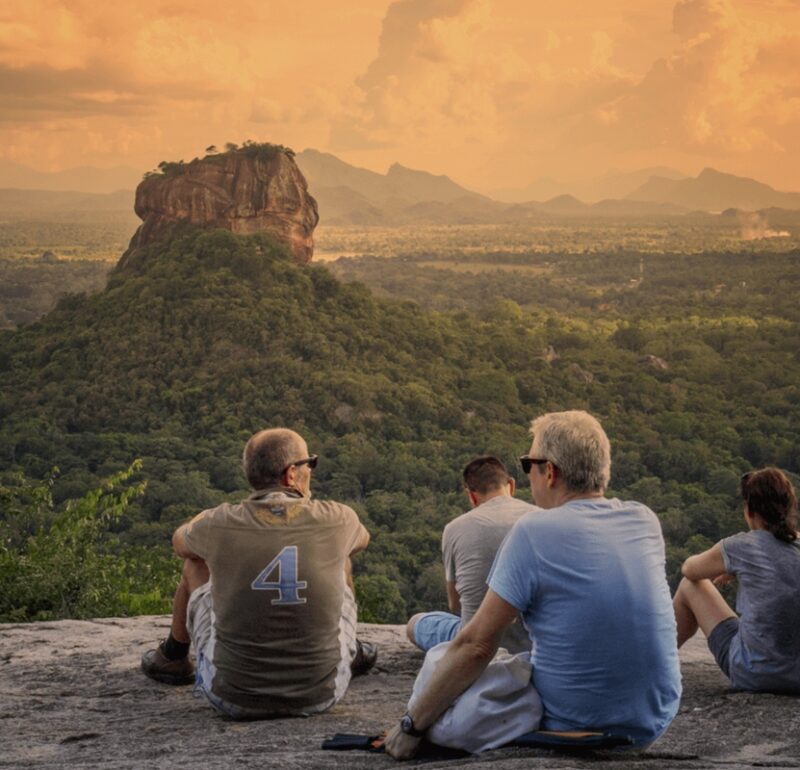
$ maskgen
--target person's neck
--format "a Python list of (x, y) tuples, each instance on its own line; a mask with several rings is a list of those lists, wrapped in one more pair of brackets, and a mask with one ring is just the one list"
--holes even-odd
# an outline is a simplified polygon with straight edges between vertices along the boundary
[(508, 488), (490, 491), (485, 494), (472, 493), (472, 500), (474, 504), (473, 507), (478, 507), (491, 500), (500, 497), (507, 497), (511, 495)]
[(558, 507), (573, 501), (582, 500), (604, 498), (604, 493), (602, 490), (586, 492), (564, 489), (559, 491), (552, 507)]

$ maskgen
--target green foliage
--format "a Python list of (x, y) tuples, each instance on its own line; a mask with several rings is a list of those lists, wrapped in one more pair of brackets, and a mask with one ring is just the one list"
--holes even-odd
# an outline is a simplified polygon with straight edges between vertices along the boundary
[(267, 143), (258, 143), (252, 140), (246, 140), (243, 144), (241, 150), (245, 156), (262, 160), (269, 160), (280, 153), (283, 153), (293, 158), (295, 154), (293, 150), (282, 145)]
[(356, 594), (359, 618), (362, 622), (377, 623), (403, 623), (407, 620), (405, 603), (399, 591), (396, 583), (384, 575), (360, 575), (355, 580)]
[(177, 161), (161, 161), (157, 167), (163, 176), (173, 177), (181, 175), (186, 172), (187, 164), (182, 160)]
[(17, 474), (0, 487), (0, 501), (5, 515), (0, 546), (0, 621), (42, 620), (60, 618), (81, 618), (163, 611), (168, 607), (168, 596), (162, 593), (169, 582), (174, 587), (176, 579), (174, 567), (163, 555), (145, 553), (142, 548), (122, 552), (114, 538), (106, 536), (124, 514), (132, 499), (143, 494), (147, 482), (127, 483), (142, 466), (137, 460), (126, 470), (116, 474), (79, 499), (69, 501), (55, 511), (51, 492), (55, 471), (43, 483), (33, 484)]
[(63, 295), (98, 291), (104, 287), (111, 264), (97, 260), (60, 260), (53, 262), (43, 262), (41, 258), (33, 259), (0, 259), (0, 328), (6, 327), (10, 328), (32, 322), (51, 309)]
[[(291, 158), (296, 156), (292, 149), (279, 144), (266, 143), (259, 143), (252, 140), (245, 140), (241, 146), (231, 142), (226, 142), (224, 152), (219, 152), (217, 148), (213, 145), (206, 148), (203, 162), (224, 163), (226, 158), (236, 154), (266, 162), (271, 160), (282, 153)], [(189, 167), (201, 161), (195, 157), (191, 162), (187, 163), (183, 160), (175, 161), (162, 161), (157, 165), (158, 171), (147, 172), (144, 176), (145, 179), (155, 176), (175, 177), (184, 174)]]
[[(287, 425), (303, 433), (321, 460), (314, 474), (314, 495), (338, 499), (355, 506), (373, 535), (369, 549), (353, 561), (364, 617), (402, 621), (404, 614), (443, 605), (439, 541), (444, 524), (466, 508), (459, 471), (470, 458), (489, 452), (504, 458), (528, 493), (514, 458), (529, 448), (526, 426), (541, 411), (583, 407), (600, 416), (613, 442), (612, 494), (644, 501), (660, 516), (668, 543), (668, 570), (675, 585), (681, 561), (697, 548), (743, 528), (735, 482), (753, 464), (774, 463), (794, 472), (800, 470), (800, 360), (798, 353), (800, 266), (796, 255), (729, 254), (649, 256), (644, 282), (631, 289), (629, 277), (638, 274), (640, 255), (500, 255), (496, 258), (527, 269), (512, 280), (491, 270), (473, 274), (428, 268), (425, 260), (361, 260), (359, 276), (392, 299), (376, 299), (363, 284), (338, 281), (325, 267), (294, 265), (287, 251), (263, 237), (177, 227), (169, 241), (151, 246), (139, 264), (112, 273), (105, 293), (67, 298), (48, 316), (0, 339), (0, 469), (44, 479), (55, 463), (64, 471), (49, 488), (56, 509), (142, 457), (148, 488), (97, 534), (97, 553), (115, 555), (129, 575), (151, 573), (129, 585), (113, 577), (125, 612), (166, 606), (177, 572), (166, 551), (171, 532), (190, 514), (247, 493), (239, 467), (242, 444), (253, 431), (266, 426)], [(1, 515), (17, 545), (50, 521), (41, 496), (24, 517)], [(717, 289), (722, 273), (728, 288)]]

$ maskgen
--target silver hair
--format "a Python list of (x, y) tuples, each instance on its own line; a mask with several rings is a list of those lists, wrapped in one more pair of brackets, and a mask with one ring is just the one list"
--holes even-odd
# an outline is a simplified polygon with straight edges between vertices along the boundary
[(283, 471), (293, 463), (308, 456), (307, 444), (301, 436), (291, 429), (277, 428), (264, 430), (255, 434), (248, 440), (243, 453), (243, 470), (251, 486), (255, 489), (261, 489), (279, 483)]
[(611, 461), (610, 441), (598, 420), (587, 412), (578, 410), (545, 414), (533, 420), (530, 429), (540, 457), (549, 460), (560, 470), (568, 489), (576, 492), (605, 491), (610, 479)]

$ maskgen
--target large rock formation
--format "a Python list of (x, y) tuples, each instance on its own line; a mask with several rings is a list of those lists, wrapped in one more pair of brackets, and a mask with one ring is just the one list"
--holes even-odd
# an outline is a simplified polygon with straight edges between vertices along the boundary
[(150, 681), (139, 671), (139, 655), (168, 633), (169, 618), (161, 616), (135, 618), (0, 625), (0, 767), (36, 770), (134, 770), (157, 767), (181, 769), (278, 768), (285, 770), (399, 770), (467, 767), (471, 770), (661, 770), (665, 768), (745, 770), (753, 767), (800, 768), (800, 711), (797, 697), (733, 692), (699, 635), (681, 649), (684, 694), (678, 716), (664, 736), (648, 751), (641, 754), (599, 752), (574, 756), (537, 749), (503, 748), (470, 758), (431, 761), (430, 755), (401, 765), (384, 756), (361, 751), (339, 752), (321, 751), (322, 740), (337, 732), (373, 735), (395, 724), (404, 710), (422, 657), (406, 640), (404, 627), (359, 624), (359, 638), (379, 644), (378, 666), (368, 675), (354, 680), (343, 700), (327, 713), (307, 719), (278, 719), (260, 722), (234, 722), (213, 712), (203, 698), (192, 698), (191, 687), (171, 687)]
[(240, 149), (212, 155), (186, 163), (161, 163), (161, 173), (148, 174), (136, 189), (135, 212), (143, 221), (119, 263), (121, 268), (135, 261), (140, 248), (163, 238), (176, 223), (187, 223), (206, 228), (224, 228), (240, 234), (267, 233), (290, 248), (297, 262), (304, 265), (313, 258), (313, 231), (319, 220), (316, 201), (308, 192), (306, 181), (296, 164), (292, 152), (278, 146), (249, 144)]

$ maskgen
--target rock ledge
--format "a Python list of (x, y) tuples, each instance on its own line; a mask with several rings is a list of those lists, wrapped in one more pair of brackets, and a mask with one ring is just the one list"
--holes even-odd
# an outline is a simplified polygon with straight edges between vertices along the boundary
[[(237, 723), (215, 714), (202, 698), (193, 698), (191, 687), (174, 688), (149, 681), (138, 670), (140, 654), (168, 632), (167, 616), (0, 625), (0, 768), (139, 768), (150, 767), (227, 769), (232, 768), (398, 768), (388, 757), (360, 752), (323, 752), (320, 743), (335, 732), (376, 734), (400, 717), (423, 657), (406, 642), (403, 627), (359, 624), (359, 637), (380, 644), (379, 666), (369, 675), (354, 680), (346, 697), (328, 713), (313, 718)], [(465, 759), (412, 761), (401, 767), (520, 768), (576, 768), (650, 770), (657, 768), (800, 768), (800, 698), (732, 692), (699, 637), (681, 651), (685, 694), (679, 715), (666, 735), (645, 754), (571, 756), (539, 750), (504, 749)]]

